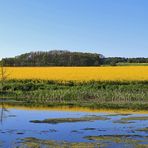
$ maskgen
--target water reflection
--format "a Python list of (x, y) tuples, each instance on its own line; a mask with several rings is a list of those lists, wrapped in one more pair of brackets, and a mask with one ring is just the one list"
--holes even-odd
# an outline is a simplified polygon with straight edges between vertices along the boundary
[(4, 102), (2, 100), (1, 105), (0, 118), (0, 123), (2, 124), (4, 119), (6, 116), (6, 114), (4, 113), (8, 112), (8, 111), (5, 106)]
[[(3, 140), (3, 145), (2, 147), (6, 148), (14, 146), (15, 147), (25, 147), (27, 148), (32, 145), (36, 147), (61, 147), (63, 146), (76, 147), (80, 146), (80, 148), (89, 146), (89, 147), (114, 147), (112, 148), (128, 146), (129, 147), (139, 146), (143, 146), (148, 145), (148, 134), (147, 130), (148, 120), (148, 114), (126, 113), (119, 113), (107, 112), (92, 111), (80, 108), (80, 111), (78, 108), (68, 109), (64, 108), (60, 110), (60, 108), (46, 108), (48, 109), (40, 108), (10, 107), (6, 106), (5, 104), (1, 103), (1, 121), (6, 124), (0, 124), (0, 144)], [(80, 118), (81, 119), (85, 120), (86, 117), (90, 117), (90, 121), (88, 120), (81, 122)], [(56, 121), (62, 121), (52, 125), (52, 121), (56, 119)], [(131, 121), (133, 122), (120, 123), (119, 120), (126, 121)], [(72, 122), (73, 118), (80, 120), (77, 122)], [(35, 123), (29, 121), (40, 121)], [(107, 118), (109, 120), (103, 120)], [(41, 122), (45, 120), (47, 122)]]

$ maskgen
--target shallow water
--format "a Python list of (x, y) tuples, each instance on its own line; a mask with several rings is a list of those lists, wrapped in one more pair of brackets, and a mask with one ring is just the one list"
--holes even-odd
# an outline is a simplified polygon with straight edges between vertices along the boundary
[[(0, 136), (0, 147), (8, 148), (9, 147), (18, 147), (25, 146), (30, 148), (32, 143), (37, 145), (40, 144), (40, 147), (55, 147), (61, 143), (62, 148), (62, 142), (70, 147), (72, 147), (74, 143), (76, 147), (107, 147), (111, 148), (120, 147), (138, 147), (142, 146), (144, 147), (148, 147), (148, 130), (139, 130), (144, 129), (148, 127), (148, 122), (147, 118), (144, 120), (129, 120), (125, 123), (119, 122), (122, 118), (137, 117), (148, 117), (148, 114), (139, 114), (135, 113), (129, 114), (121, 114), (93, 111), (87, 111), (82, 112), (83, 109), (79, 111), (80, 110), (63, 110), (50, 108), (47, 110), (42, 109), (38, 109), (20, 108), (15, 107), (7, 108), (1, 110)], [(36, 120), (41, 120), (55, 118), (74, 118), (89, 117), (93, 116), (106, 117), (108, 120), (97, 120), (74, 122), (67, 122), (54, 124), (50, 123), (33, 123), (29, 121)], [(55, 143), (56, 145), (51, 144), (51, 141)]]

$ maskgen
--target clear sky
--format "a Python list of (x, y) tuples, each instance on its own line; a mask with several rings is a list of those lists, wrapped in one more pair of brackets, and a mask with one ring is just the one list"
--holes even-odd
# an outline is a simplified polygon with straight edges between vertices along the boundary
[(0, 0), (0, 57), (9, 57), (17, 55), (22, 53), (39, 50), (48, 50), (57, 49), (74, 51), (93, 52), (101, 53), (107, 56), (144, 57), (148, 57), (148, 0)]

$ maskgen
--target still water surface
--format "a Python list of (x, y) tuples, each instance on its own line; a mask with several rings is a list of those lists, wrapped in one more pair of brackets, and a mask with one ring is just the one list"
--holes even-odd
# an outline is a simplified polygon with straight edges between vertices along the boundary
[[(61, 147), (65, 145), (69, 147), (105, 147), (110, 148), (127, 147), (131, 148), (138, 147), (148, 147), (148, 114), (136, 114), (138, 113), (125, 114), (115, 113), (95, 111), (79, 109), (65, 109), (65, 110), (58, 108), (39, 109), (35, 108), (30, 109), (28, 108), (8, 107), (4, 107), (3, 110), (1, 109), (0, 137), (0, 147), (4, 148), (23, 147), (31, 147), (35, 146), (44, 147)], [(44, 119), (63, 118), (75, 118), (96, 117), (94, 116), (100, 117), (104, 117), (104, 119), (96, 120), (72, 122), (66, 122), (54, 124), (55, 123), (34, 123), (29, 121), (36, 120), (43, 121)]]

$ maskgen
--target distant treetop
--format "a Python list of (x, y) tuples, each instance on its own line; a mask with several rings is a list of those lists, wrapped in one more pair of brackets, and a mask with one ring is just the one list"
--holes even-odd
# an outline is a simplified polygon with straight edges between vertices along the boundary
[(46, 52), (40, 51), (27, 53), (17, 56), (13, 58), (7, 58), (3, 59), (3, 62), (5, 66), (98, 66), (102, 64), (102, 60), (104, 57), (103, 55), (95, 53), (90, 53), (76, 52), (72, 52), (65, 50), (52, 50)]

